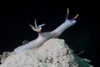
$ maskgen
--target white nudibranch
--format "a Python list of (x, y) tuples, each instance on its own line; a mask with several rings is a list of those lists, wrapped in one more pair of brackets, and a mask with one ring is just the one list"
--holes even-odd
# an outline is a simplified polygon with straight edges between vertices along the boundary
[(63, 32), (65, 30), (76, 23), (76, 20), (75, 20), (78, 16), (80, 14), (77, 14), (74, 18), (70, 20), (68, 18), (69, 10), (67, 7), (67, 16), (65, 22), (63, 23), (58, 27), (54, 30), (49, 32), (45, 32), (43, 33), (41, 32), (42, 28), (42, 26), (46, 25), (44, 24), (40, 24), (42, 25), (37, 26), (36, 19), (35, 20), (35, 27), (30, 24), (30, 26), (32, 29), (33, 30), (37, 32), (38, 32), (38, 37), (34, 40), (31, 41), (25, 45), (21, 46), (21, 47), (14, 51), (14, 54), (16, 54), (22, 51), (23, 51), (35, 48), (40, 47), (43, 43), (49, 39), (54, 37), (55, 38), (61, 35)]

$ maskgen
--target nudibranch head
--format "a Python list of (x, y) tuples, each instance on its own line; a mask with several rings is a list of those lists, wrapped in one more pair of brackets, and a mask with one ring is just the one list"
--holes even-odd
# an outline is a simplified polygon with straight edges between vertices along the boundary
[(35, 20), (35, 28), (34, 26), (30, 24), (31, 29), (39, 33), (41, 33), (42, 27), (43, 26), (46, 24), (42, 24), (38, 26), (37, 27), (36, 18)]
[[(79, 15), (78, 13), (74, 18), (69, 21), (73, 24), (72, 25), (76, 24), (77, 21), (75, 20)], [(68, 20), (69, 10), (69, 8), (67, 8), (67, 12), (66, 21)]]
[(74, 25), (78, 22), (75, 20), (71, 21), (72, 23), (72, 25)]

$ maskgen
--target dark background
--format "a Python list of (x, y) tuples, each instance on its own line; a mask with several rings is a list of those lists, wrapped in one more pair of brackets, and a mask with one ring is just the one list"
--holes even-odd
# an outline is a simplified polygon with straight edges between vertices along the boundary
[(69, 9), (69, 19), (71, 19), (77, 14), (79, 14), (79, 17), (75, 20), (77, 20), (77, 24), (69, 28), (65, 31), (64, 32), (59, 38), (64, 39), (65, 39), (66, 42), (74, 52), (76, 54), (82, 51), (84, 51), (85, 52), (79, 55), (79, 56), (83, 58), (86, 58), (92, 61), (90, 64), (94, 65), (95, 67), (99, 67), (99, 62), (100, 62), (99, 58), (100, 44), (100, 2), (95, 0), (85, 1), (79, 1), (73, 0), (75, 1), (61, 0), (54, 0), (56, 1), (48, 0), (26, 0), (22, 1), (14, 0), (3, 0), (1, 1), (0, 2), (0, 54), (5, 51), (13, 51), (13, 49), (21, 45), (22, 43), (22, 41), (26, 40), (30, 41), (35, 39), (38, 36), (37, 33), (32, 30), (31, 29), (29, 25), (30, 24), (34, 25), (34, 19), (36, 18), (38, 24), (46, 23), (46, 27), (45, 25), (42, 30), (44, 32), (51, 31), (57, 27), (65, 21), (67, 10), (68, 7)]

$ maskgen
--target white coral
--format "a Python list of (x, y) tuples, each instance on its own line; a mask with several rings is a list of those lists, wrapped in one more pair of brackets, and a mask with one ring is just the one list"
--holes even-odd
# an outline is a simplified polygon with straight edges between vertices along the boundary
[(29, 50), (24, 51), (19, 53), (15, 55), (10, 55), (5, 61), (5, 62), (0, 65), (0, 67), (92, 67), (94, 66), (90, 65), (82, 59), (76, 56), (72, 51), (65, 43), (63, 39), (51, 39), (49, 40), (42, 45), (41, 47)]

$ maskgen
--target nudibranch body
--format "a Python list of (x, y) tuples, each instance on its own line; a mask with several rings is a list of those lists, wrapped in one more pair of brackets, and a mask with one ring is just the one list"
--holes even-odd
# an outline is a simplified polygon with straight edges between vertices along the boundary
[(25, 45), (20, 47), (19, 49), (15, 50), (14, 54), (16, 54), (22, 51), (34, 48), (40, 47), (43, 43), (49, 39), (54, 37), (55, 38), (61, 35), (63, 32), (65, 30), (76, 23), (76, 20), (75, 19), (77, 18), (79, 14), (77, 14), (74, 18), (70, 20), (68, 19), (69, 9), (67, 9), (67, 16), (65, 22), (63, 23), (58, 27), (54, 30), (49, 32), (45, 32), (43, 33), (41, 32), (42, 26), (46, 25), (44, 24), (39, 25), (38, 27), (35, 19), (35, 27), (31, 25), (30, 25), (33, 30), (37, 32), (38, 32), (38, 37), (34, 40), (31, 41)]

